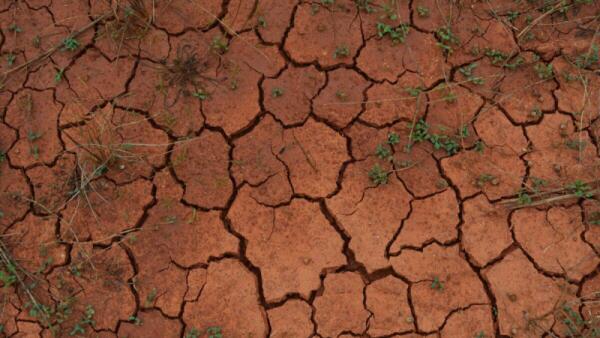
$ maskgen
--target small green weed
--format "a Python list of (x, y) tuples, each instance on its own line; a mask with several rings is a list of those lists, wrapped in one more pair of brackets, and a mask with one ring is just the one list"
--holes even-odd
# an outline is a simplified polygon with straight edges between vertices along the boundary
[(61, 49), (63, 51), (74, 51), (78, 49), (80, 45), (79, 41), (77, 40), (73, 37), (68, 37), (63, 40), (63, 45)]
[(569, 191), (578, 197), (588, 199), (593, 197), (593, 192), (591, 192), (592, 188), (586, 183), (580, 180), (576, 180), (576, 181), (568, 185), (567, 188)]
[(95, 325), (95, 321), (93, 319), (95, 312), (94, 308), (90, 305), (88, 305), (85, 310), (84, 315), (80, 320), (80, 321), (75, 324), (73, 328), (69, 334), (71, 336), (79, 335), (79, 334), (83, 335), (86, 331), (86, 327)]
[(349, 56), (350, 55), (350, 51), (348, 47), (344, 45), (336, 47), (333, 56), (335, 59), (341, 58), (345, 58)]
[(534, 69), (539, 79), (546, 80), (554, 78), (554, 72), (552, 64), (545, 64), (540, 62), (540, 63), (535, 64)]
[(64, 69), (59, 69), (55, 74), (54, 78), (54, 82), (57, 83), (61, 82), (64, 74)]
[(368, 176), (372, 182), (378, 186), (380, 185), (384, 185), (388, 183), (388, 173), (382, 169), (380, 165), (376, 163), (368, 173)]
[(441, 282), (437, 276), (435, 276), (430, 286), (432, 290), (433, 289), (441, 292), (442, 291), (444, 290), (444, 286), (442, 282)]
[(223, 336), (221, 327), (217, 326), (212, 326), (214, 327), (208, 327), (207, 330), (207, 334), (208, 338), (222, 338)]
[(429, 17), (430, 12), (429, 8), (428, 8), (424, 6), (417, 6), (417, 12), (418, 16), (423, 18), (428, 17)]
[(449, 55), (453, 53), (453, 49), (452, 46), (456, 46), (460, 44), (460, 40), (452, 31), (450, 26), (443, 26), (436, 31), (436, 35), (440, 41), (437, 44), (443, 51), (445, 55)]
[(372, 5), (372, 0), (354, 0), (355, 3), (359, 10), (370, 14), (371, 13), (375, 12), (375, 8)]
[(271, 96), (275, 98), (281, 97), (284, 93), (284, 90), (282, 88), (278, 87), (274, 87), (271, 92)]
[(15, 23), (13, 23), (8, 26), (8, 31), (10, 32), (17, 33), (21, 33), (22, 31), (21, 27), (20, 27)]
[(483, 78), (475, 76), (473, 73), (475, 69), (478, 65), (479, 64), (475, 62), (466, 66), (459, 68), (459, 72), (466, 77), (468, 81), (477, 85), (482, 85), (484, 82)]
[(207, 100), (210, 96), (210, 94), (201, 89), (200, 89), (193, 93), (192, 92), (192, 96), (197, 98), (202, 101)]
[[(435, 150), (444, 149), (448, 155), (453, 155), (459, 152), (460, 148), (459, 144), (454, 137), (446, 135), (437, 134), (433, 134), (429, 132), (430, 126), (423, 120), (421, 119), (414, 125), (411, 137), (411, 143), (416, 143), (425, 141), (429, 141), (433, 146)], [(461, 128), (458, 135), (457, 134), (458, 138), (462, 138), (465, 132), (465, 128)], [(468, 137), (468, 128), (466, 131)]]
[(385, 36), (389, 36), (393, 44), (404, 43), (405, 40), (408, 34), (410, 29), (408, 24), (404, 23), (401, 24), (397, 27), (393, 27), (382, 22), (378, 22), (376, 26), (377, 28), (377, 33), (379, 38), (384, 38)]
[(199, 330), (195, 328), (191, 328), (185, 335), (185, 338), (199, 338), (200, 336), (200, 332)]
[(589, 68), (600, 61), (600, 57), (599, 50), (598, 46), (596, 44), (592, 44), (589, 51), (580, 55), (576, 57), (575, 64), (577, 67), (582, 68)]
[(217, 54), (221, 55), (225, 54), (228, 50), (227, 38), (226, 40), (222, 35), (218, 35), (213, 38), (210, 45), (211, 50), (215, 52)]

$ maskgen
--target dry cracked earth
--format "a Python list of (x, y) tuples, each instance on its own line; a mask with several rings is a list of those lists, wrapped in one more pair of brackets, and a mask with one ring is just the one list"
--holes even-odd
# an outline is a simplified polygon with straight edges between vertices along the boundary
[(592, 0), (453, 1), (439, 0), (168, 0), (0, 0), (0, 230), (1, 334), (8, 337), (320, 337), (600, 337), (600, 205), (598, 201), (600, 119), (599, 4)]

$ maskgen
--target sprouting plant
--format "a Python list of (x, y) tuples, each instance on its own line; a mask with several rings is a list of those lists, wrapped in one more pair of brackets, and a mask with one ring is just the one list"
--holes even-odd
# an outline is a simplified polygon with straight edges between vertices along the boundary
[(429, 8), (428, 8), (424, 6), (418, 6), (417, 8), (417, 12), (419, 16), (420, 17), (424, 18), (429, 16), (430, 12)]
[(442, 98), (445, 102), (452, 103), (456, 102), (457, 97), (455, 93), (448, 89)]
[(576, 57), (575, 63), (577, 67), (582, 68), (588, 68), (592, 66), (594, 64), (600, 62), (599, 48), (596, 44), (592, 44), (589, 51), (580, 55)]
[(17, 275), (16, 266), (11, 262), (3, 264), (3, 269), (0, 269), (0, 282), (2, 282), (3, 288), (6, 289), (8, 288), (13, 284), (17, 282)]
[(81, 334), (85, 334), (86, 331), (86, 327), (95, 325), (95, 321), (93, 319), (95, 312), (94, 308), (90, 305), (88, 305), (85, 310), (84, 315), (74, 326), (69, 335), (72, 336)]
[(272, 97), (277, 98), (277, 97), (281, 97), (284, 93), (284, 90), (282, 88), (278, 87), (274, 87), (271, 92)]
[(491, 59), (491, 63), (494, 65), (498, 65), (503, 63), (508, 59), (508, 55), (507, 55), (500, 51), (495, 49), (491, 49), (487, 48), (485, 51), (485, 55)]
[(337, 90), (335, 94), (336, 96), (339, 100), (344, 102), (345, 101), (349, 98), (348, 97), (347, 93), (341, 90)]
[(565, 145), (570, 149), (574, 150), (581, 151), (587, 146), (587, 143), (583, 140), (573, 139), (569, 139), (565, 141)]
[(536, 119), (542, 116), (542, 112), (540, 108), (539, 107), (535, 107), (530, 111), (530, 115), (531, 117)]
[(340, 58), (344, 58), (349, 56), (350, 55), (350, 51), (348, 47), (344, 45), (342, 45), (337, 47), (336, 48), (333, 55), (333, 56), (335, 59)]
[(469, 132), (468, 125), (466, 124), (462, 124), (460, 128), (459, 127), (458, 137), (462, 139), (466, 138), (469, 136)]
[(321, 0), (321, 3), (324, 5), (333, 5), (335, 2), (335, 0)]
[(444, 286), (442, 282), (441, 282), (437, 276), (435, 276), (430, 286), (431, 288), (432, 289), (440, 291), (442, 291), (444, 290)]
[(221, 327), (217, 326), (207, 327), (207, 334), (208, 338), (222, 338)]
[(507, 14), (507, 20), (512, 23), (520, 16), (520, 12), (516, 11), (508, 11)]
[(128, 321), (139, 327), (142, 323), (141, 319), (139, 317), (135, 316), (130, 316), (128, 319)]
[(436, 34), (440, 41), (437, 44), (443, 51), (446, 56), (452, 54), (453, 50), (452, 45), (459, 45), (460, 41), (458, 37), (452, 32), (451, 27), (447, 26), (443, 26), (436, 31)]
[(482, 154), (485, 149), (485, 143), (481, 140), (479, 140), (475, 142), (474, 150), (479, 153)]
[(31, 142), (32, 142), (41, 138), (41, 134), (32, 130), (29, 130), (27, 133), (27, 139)]
[(410, 96), (414, 97), (418, 97), (423, 90), (421, 87), (406, 87), (405, 90)]
[(429, 141), (433, 146), (435, 150), (444, 149), (448, 155), (453, 155), (457, 153), (460, 149), (460, 144), (452, 137), (445, 135), (435, 134), (429, 133), (429, 125), (421, 119), (413, 126), (412, 134), (410, 139), (411, 143), (416, 143), (425, 141)]
[(477, 333), (474, 337), (475, 338), (487, 338), (487, 336), (484, 331), (481, 331)]
[(578, 197), (588, 199), (593, 197), (594, 193), (590, 191), (593, 189), (586, 183), (580, 180), (576, 180), (576, 181), (568, 185), (567, 188), (572, 193)]
[(8, 26), (8, 31), (11, 32), (18, 33), (22, 32), (22, 30), (16, 23), (12, 23), (12, 24)]
[(209, 98), (210, 97), (209, 93), (208, 93), (201, 89), (200, 89), (193, 93), (192, 92), (192, 96), (197, 98), (202, 101), (203, 101)]
[(376, 10), (371, 6), (372, 0), (354, 0), (355, 3), (359, 10), (363, 11), (367, 13), (372, 13)]
[(378, 186), (383, 185), (388, 183), (388, 173), (382, 169), (380, 165), (376, 164), (369, 170), (368, 175), (371, 181)]
[(394, 132), (392, 132), (388, 134), (387, 144), (392, 145), (392, 146), (397, 144), (400, 142), (400, 138), (398, 134)]
[(9, 53), (7, 56), (7, 64), (10, 66), (12, 66), (14, 63), (16, 59), (16, 55), (12, 53)]
[(408, 24), (402, 22), (398, 27), (393, 27), (382, 22), (378, 22), (376, 26), (377, 28), (377, 33), (380, 39), (386, 37), (384, 36), (389, 36), (393, 44), (404, 43), (405, 40), (408, 34), (410, 29)]
[(532, 199), (525, 189), (521, 189), (518, 193), (517, 200), (519, 205), (528, 205), (532, 203)]
[(228, 46), (227, 41), (223, 36), (219, 35), (213, 38), (210, 45), (211, 50), (220, 55), (225, 54), (228, 50)]
[(264, 28), (268, 27), (267, 26), (267, 23), (265, 18), (263, 16), (259, 16), (257, 19), (258, 26)]
[(152, 288), (146, 297), (146, 306), (151, 306), (156, 298), (157, 296), (157, 290), (156, 288)]
[(532, 183), (532, 188), (535, 193), (539, 192), (541, 188), (547, 185), (547, 181), (543, 179), (536, 177), (531, 177)]
[(58, 83), (62, 80), (64, 72), (64, 69), (59, 69), (55, 74), (54, 78), (54, 82), (57, 83)]
[(185, 335), (185, 338), (199, 338), (200, 336), (200, 332), (199, 330), (195, 328), (191, 328)]
[(41, 45), (41, 37), (38, 35), (37, 35), (32, 39), (32, 43), (35, 48), (39, 48)]
[(545, 80), (552, 79), (554, 76), (554, 72), (552, 64), (545, 64), (540, 62), (540, 63), (535, 64), (534, 69), (537, 74), (538, 78)]
[(390, 0), (381, 4), (381, 8), (385, 14), (380, 16), (381, 19), (387, 18), (391, 20), (397, 20), (398, 16), (396, 12), (395, 7), (396, 0)]
[(475, 76), (473, 75), (474, 69), (479, 65), (475, 62), (466, 66), (459, 68), (459, 72), (465, 76), (469, 82), (479, 85), (483, 84), (484, 82), (483, 78)]
[(63, 40), (63, 46), (61, 50), (64, 51), (74, 51), (79, 48), (80, 44), (74, 37), (68, 37)]
[(587, 219), (587, 222), (591, 225), (600, 225), (600, 211), (595, 211), (591, 213), (590, 214)]
[(375, 153), (378, 158), (386, 160), (390, 158), (391, 156), (391, 151), (386, 145), (380, 144), (376, 146), (376, 151)]
[(484, 173), (479, 176), (476, 181), (476, 186), (480, 188), (484, 187), (486, 183), (490, 183), (493, 185), (497, 185), (499, 182), (497, 178), (493, 175), (492, 174)]

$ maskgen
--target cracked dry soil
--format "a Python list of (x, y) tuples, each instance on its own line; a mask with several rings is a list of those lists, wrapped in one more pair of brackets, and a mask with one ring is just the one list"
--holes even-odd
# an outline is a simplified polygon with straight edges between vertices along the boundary
[(599, 57), (600, 3), (592, 0), (465, 1), (425, 0), (0, 0), (0, 281), (1, 285), (0, 334), (7, 337), (183, 337), (187, 338), (404, 337), (475, 338), (494, 337), (599, 337), (600, 331), (600, 203), (595, 199), (600, 179), (600, 68)]

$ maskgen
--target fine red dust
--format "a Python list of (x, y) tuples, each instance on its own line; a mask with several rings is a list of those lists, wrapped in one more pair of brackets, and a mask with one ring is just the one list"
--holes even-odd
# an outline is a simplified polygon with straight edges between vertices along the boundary
[(214, 338), (391, 337), (417, 338), (566, 337), (600, 337), (600, 36), (600, 0), (461, 1), (429, 0), (0, 0), (0, 336), (13, 337), (148, 337)]

